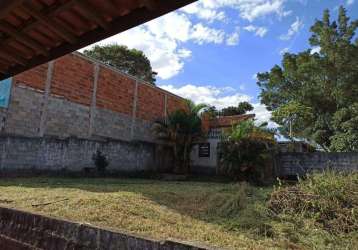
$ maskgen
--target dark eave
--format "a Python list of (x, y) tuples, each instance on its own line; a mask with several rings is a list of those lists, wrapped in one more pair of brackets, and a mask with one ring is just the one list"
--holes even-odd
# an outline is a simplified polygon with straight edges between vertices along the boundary
[(0, 5), (0, 80), (7, 78), (91, 44), (139, 25), (196, 1), (195, 0), (76, 0), (1, 0)]

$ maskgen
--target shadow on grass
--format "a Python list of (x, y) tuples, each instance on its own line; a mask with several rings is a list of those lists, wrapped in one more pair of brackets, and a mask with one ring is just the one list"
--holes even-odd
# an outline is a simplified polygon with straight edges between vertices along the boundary
[(98, 194), (102, 193), (106, 194), (123, 193), (131, 193), (142, 196), (161, 206), (164, 206), (181, 214), (192, 218), (221, 226), (227, 231), (247, 230), (248, 234), (253, 232), (261, 236), (271, 236), (264, 216), (262, 211), (257, 210), (256, 204), (264, 205), (266, 197), (270, 192), (272, 188), (257, 188), (245, 184), (191, 181), (164, 181), (149, 179), (140, 179), (128, 178), (124, 179), (94, 178), (16, 178), (14, 179), (0, 179), (0, 187), (16, 187), (36, 189), (62, 189), (79, 190)]

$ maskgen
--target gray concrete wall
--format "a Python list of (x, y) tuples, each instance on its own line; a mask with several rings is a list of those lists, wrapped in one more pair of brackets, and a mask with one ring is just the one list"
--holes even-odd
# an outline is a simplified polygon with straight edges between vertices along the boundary
[(215, 249), (195, 244), (171, 240), (161, 241), (149, 238), (142, 237), (121, 231), (112, 231), (80, 223), (71, 222), (7, 208), (0, 208), (0, 249), (23, 250), (71, 249), (104, 250), (196, 250)]
[(63, 170), (72, 171), (82, 171), (86, 167), (95, 167), (91, 156), (98, 150), (104, 153), (107, 157), (110, 163), (107, 170), (115, 172), (143, 172), (156, 170), (155, 144), (127, 142), (123, 141), (99, 141), (71, 138), (66, 139), (44, 138), (35, 138), (12, 136), (0, 136), (0, 170), (4, 173), (10, 172), (16, 170), (24, 170), (28, 172), (33, 170), (58, 172)]
[(5, 125), (7, 112), (7, 109), (3, 108), (0, 107), (0, 133), (5, 129)]
[(43, 99), (43, 92), (29, 89), (28, 87), (12, 87), (10, 103), (7, 111), (7, 115), (5, 123), (5, 127), (2, 133), (13, 134), (17, 134), (25, 136), (38, 136), (39, 132), (41, 116), (42, 105)]
[(90, 115), (89, 117), (90, 108), (86, 106), (74, 103), (59, 97), (49, 97), (47, 108), (47, 114), (46, 118), (44, 122), (44, 135), (53, 136), (58, 136), (64, 138), (74, 136), (80, 138), (88, 138), (89, 134)]
[(316, 170), (321, 171), (329, 168), (342, 171), (358, 171), (358, 153), (332, 153), (317, 152), (313, 153), (282, 153), (278, 155), (276, 161), (278, 165), (277, 168), (277, 172), (279, 176), (289, 176), (302, 175), (308, 172)]
[(96, 137), (100, 137), (116, 139), (127, 140), (131, 140), (131, 130), (132, 118), (124, 114), (119, 113), (108, 110), (97, 108), (94, 113), (93, 132), (92, 136)]
[[(151, 122), (146, 121), (113, 111), (97, 108), (91, 112), (91, 107), (71, 102), (62, 97), (50, 95), (46, 97), (44, 92), (32, 89), (25, 86), (13, 86), (12, 91), (12, 97), (8, 109), (0, 108), (0, 134), (7, 134), (31, 137), (53, 136), (63, 138), (74, 137), (86, 139), (93, 139), (104, 138), (129, 141), (157, 142), (151, 131)], [(90, 127), (92, 121), (92, 129)]]

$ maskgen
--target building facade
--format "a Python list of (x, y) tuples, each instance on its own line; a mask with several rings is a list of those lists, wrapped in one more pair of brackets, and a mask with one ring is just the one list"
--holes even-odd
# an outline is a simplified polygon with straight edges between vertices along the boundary
[(226, 133), (229, 130), (235, 125), (245, 120), (254, 119), (255, 115), (253, 114), (244, 114), (246, 115), (226, 116), (220, 116), (213, 118), (206, 117), (204, 116), (202, 120), (203, 131), (205, 132), (205, 137), (194, 145), (191, 154), (192, 166), (192, 172), (203, 173), (210, 175), (217, 174), (219, 171), (219, 158), (220, 142), (225, 139)]

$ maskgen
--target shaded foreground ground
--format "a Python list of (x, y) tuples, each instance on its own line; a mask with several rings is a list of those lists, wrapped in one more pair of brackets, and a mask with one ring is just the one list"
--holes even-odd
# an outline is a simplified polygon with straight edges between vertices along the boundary
[(307, 249), (312, 248), (353, 249), (354, 244), (358, 244), (357, 238), (350, 236), (346, 238), (332, 236), (325, 231), (303, 220), (298, 227), (296, 221), (274, 218), (268, 215), (267, 200), (273, 188), (265, 188), (251, 187), (245, 184), (229, 184), (209, 182), (170, 182), (136, 179), (82, 179), (34, 178), (32, 179), (22, 179), (0, 180), (0, 205), (21, 209), (95, 225), (124, 230), (141, 235), (154, 237), (158, 239), (172, 238), (200, 242), (209, 245), (233, 249)]

